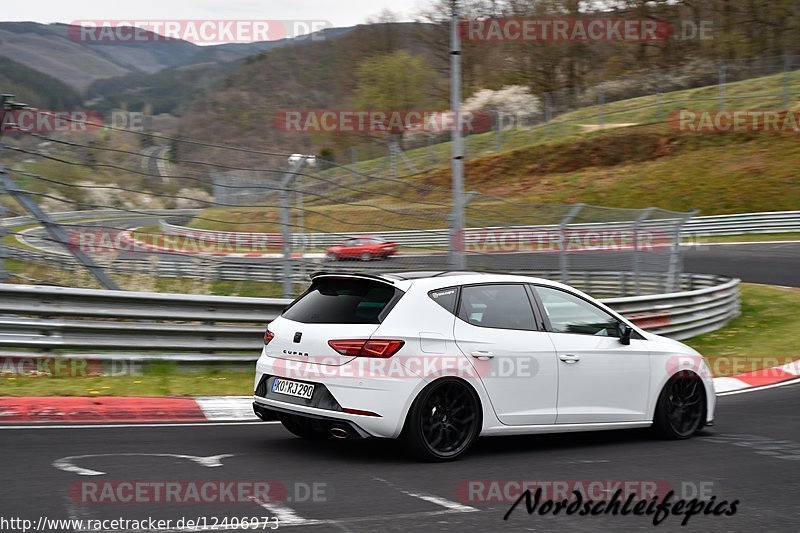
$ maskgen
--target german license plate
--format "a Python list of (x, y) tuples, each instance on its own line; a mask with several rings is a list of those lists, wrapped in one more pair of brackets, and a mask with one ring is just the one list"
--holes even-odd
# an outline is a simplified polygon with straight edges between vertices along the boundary
[(307, 399), (311, 399), (314, 389), (314, 385), (285, 379), (275, 378), (271, 389), (273, 393), (288, 395)]

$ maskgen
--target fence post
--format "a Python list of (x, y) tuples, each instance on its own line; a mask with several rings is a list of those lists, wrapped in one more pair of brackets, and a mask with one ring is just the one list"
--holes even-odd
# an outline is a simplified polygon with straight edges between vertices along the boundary
[(24, 209), (40, 222), (51, 238), (70, 252), (77, 260), (100, 284), (103, 288), (111, 290), (122, 290), (90, 256), (78, 247), (70, 245), (69, 237), (65, 230), (44, 211), (38, 205), (34, 200), (29, 197), (26, 191), (22, 190), (6, 171), (4, 166), (0, 165), (0, 182), (4, 182), (4, 187)]
[(694, 210), (687, 216), (680, 219), (675, 226), (672, 247), (670, 253), (670, 257), (668, 270), (665, 289), (667, 293), (680, 289), (682, 270), (683, 271), (681, 245), (682, 229), (685, 224), (698, 213), (698, 210)]
[(726, 66), (724, 62), (718, 60), (718, 97), (719, 101), (718, 104), (720, 110), (724, 110), (725, 104), (726, 80)]
[(282, 263), (282, 277), (283, 297), (288, 298), (292, 298), (294, 293), (292, 259), (292, 249), (291, 216), (290, 191), (289, 187), (293, 182), (296, 183), (295, 178), (296, 174), (306, 162), (306, 157), (304, 156), (292, 162), (282, 178), (280, 192), (280, 219), (282, 239), (282, 250), (283, 254)]
[(500, 153), (502, 145), (502, 111), (495, 109), (493, 113), (493, 116), (495, 124), (495, 151)]
[(577, 215), (586, 204), (575, 204), (563, 219), (559, 222), (559, 241), (560, 245), (559, 254), (559, 259), (560, 281), (563, 283), (569, 283), (569, 263), (566, 234), (567, 227), (574, 220)]
[[(0, 225), (0, 283), (4, 283), (8, 278), (8, 272), (5, 266), (5, 259), (9, 256), (4, 243), (4, 238), (6, 237), (7, 233), (5, 226)], [(0, 221), (4, 218), (8, 210), (0, 202)], [(0, 199), (6, 191), (4, 181), (0, 179)], [(0, 166), (0, 172), (2, 172), (2, 166)]]
[(638, 216), (634, 223), (633, 246), (633, 269), (634, 273), (635, 295), (641, 295), (641, 262), (639, 246), (639, 236), (640, 224), (647, 219), (648, 219), (654, 208), (647, 208)]
[(550, 123), (552, 119), (552, 96), (550, 92), (546, 92), (544, 95), (545, 99), (544, 103), (545, 107), (544, 111), (546, 128), (546, 135), (548, 139), (552, 135)]
[(662, 90), (662, 74), (661, 70), (656, 70), (656, 92), (659, 122), (666, 122), (666, 114), (665, 114)]
[(604, 89), (602, 83), (599, 83), (597, 86), (598, 95), (597, 93), (599, 110), (598, 111), (598, 122), (599, 130), (604, 130), (604, 108), (605, 100)]
[(783, 54), (783, 74), (784, 72), (783, 81), (783, 109), (788, 110), (790, 107), (790, 81), (791, 59), (790, 55)]

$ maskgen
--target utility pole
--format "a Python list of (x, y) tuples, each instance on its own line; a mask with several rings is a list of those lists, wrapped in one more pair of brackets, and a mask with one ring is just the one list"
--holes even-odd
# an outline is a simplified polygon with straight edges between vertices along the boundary
[(465, 269), (464, 252), (464, 162), (463, 145), (461, 128), (462, 122), (460, 114), (461, 86), (460, 58), (461, 53), (460, 22), (458, 0), (451, 0), (452, 13), (451, 20), (451, 49), (450, 53), (451, 75), (451, 108), (454, 115), (455, 127), (451, 130), (452, 152), (451, 156), (452, 178), (452, 201), (453, 205), (450, 221), (449, 263), (451, 269), (460, 270)]

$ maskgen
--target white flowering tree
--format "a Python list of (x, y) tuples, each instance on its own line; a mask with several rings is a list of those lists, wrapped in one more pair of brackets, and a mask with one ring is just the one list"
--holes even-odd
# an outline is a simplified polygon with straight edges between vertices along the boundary
[(471, 112), (483, 111), (496, 114), (500, 117), (502, 125), (513, 124), (521, 124), (541, 113), (542, 109), (541, 99), (537, 96), (530, 93), (529, 88), (519, 85), (509, 85), (496, 90), (488, 89), (481, 89), (475, 93), (463, 103), (463, 110)]

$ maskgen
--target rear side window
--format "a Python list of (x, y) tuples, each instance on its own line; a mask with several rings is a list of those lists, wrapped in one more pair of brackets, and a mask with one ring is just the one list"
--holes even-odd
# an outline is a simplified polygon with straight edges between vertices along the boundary
[(456, 287), (448, 287), (450, 288), (438, 289), (428, 292), (429, 297), (442, 307), (451, 313), (455, 314), (455, 307), (458, 293)]
[(504, 329), (527, 330), (536, 330), (536, 323), (531, 303), (524, 286), (515, 284), (493, 284), (489, 285), (467, 286), (462, 288), (459, 318), (475, 326)]
[(287, 319), (303, 323), (332, 324), (378, 324), (389, 310), (403, 293), (394, 287), (381, 283), (358, 279), (338, 279), (324, 278), (313, 284), (311, 288), (281, 315)]

